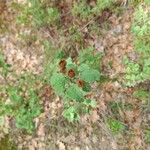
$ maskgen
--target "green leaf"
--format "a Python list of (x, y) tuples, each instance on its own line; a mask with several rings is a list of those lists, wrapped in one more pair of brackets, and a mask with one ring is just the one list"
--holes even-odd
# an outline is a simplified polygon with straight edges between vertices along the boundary
[(94, 52), (94, 48), (93, 47), (89, 47), (83, 50), (79, 53), (79, 58), (78, 59), (80, 64), (84, 64), (83, 63), (88, 65), (90, 68), (99, 70), (100, 68), (100, 62), (102, 55), (101, 53), (96, 53)]
[(33, 124), (33, 119), (35, 119), (31, 116), (30, 112), (24, 109), (23, 109), (21, 110), (20, 110), (16, 117), (16, 127), (18, 128), (27, 130), (28, 133), (32, 133), (32, 132), (35, 127), (34, 122)]
[(83, 103), (84, 104), (87, 106), (91, 106), (91, 107), (95, 108), (97, 104), (95, 100), (87, 99), (85, 99)]
[(116, 134), (120, 133), (124, 131), (125, 127), (122, 122), (121, 122), (117, 120), (112, 118), (108, 118), (107, 121), (107, 125), (111, 131), (115, 134)]
[(77, 65), (73, 62), (71, 58), (70, 57), (66, 60), (67, 64), (66, 66), (67, 70), (72, 69), (75, 71), (77, 70)]
[(65, 86), (67, 82), (67, 79), (63, 74), (59, 73), (54, 73), (51, 78), (50, 81), (52, 87), (58, 95), (63, 95), (63, 94), (65, 90)]
[(21, 103), (22, 101), (22, 97), (20, 95), (20, 89), (16, 87), (9, 87), (8, 89), (8, 93), (10, 98), (12, 102), (17, 103)]
[(65, 58), (65, 53), (63, 51), (59, 50), (58, 49), (58, 53), (57, 51), (54, 57), (56, 58), (54, 59), (60, 59), (60, 60), (64, 58)]
[(147, 142), (150, 142), (150, 130), (146, 130), (146, 138)]
[(69, 121), (71, 122), (79, 120), (80, 118), (77, 108), (76, 108), (73, 106), (70, 107), (64, 110), (63, 114), (64, 118), (65, 118)]
[(86, 94), (86, 92), (85, 92), (79, 87), (75, 84), (71, 84), (69, 88), (67, 89), (65, 95), (66, 93), (66, 98), (72, 100), (81, 101), (84, 97)]
[(53, 23), (59, 19), (60, 15), (57, 9), (55, 8), (49, 7), (47, 10), (47, 19), (46, 17), (47, 23), (53, 24), (51, 23)]
[(95, 12), (96, 14), (96, 12), (99, 13), (103, 11), (103, 10), (111, 7), (113, 3), (114, 0), (97, 0), (97, 3), (95, 8), (93, 8)]
[[(6, 63), (4, 57), (2, 53), (0, 51), (0, 68), (2, 68), (0, 72), (3, 76), (7, 76), (9, 72), (11, 65)], [(1, 50), (1, 49), (0, 48), (0, 50)]]
[(84, 64), (82, 64), (79, 68), (80, 78), (85, 81), (90, 83), (95, 81), (99, 81), (100, 79), (100, 72), (94, 69), (90, 69), (90, 67), (88, 65)]

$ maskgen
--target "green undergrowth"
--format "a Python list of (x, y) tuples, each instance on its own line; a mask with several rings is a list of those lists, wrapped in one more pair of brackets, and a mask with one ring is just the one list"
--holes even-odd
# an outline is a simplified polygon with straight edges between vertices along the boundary
[[(27, 133), (31, 133), (35, 130), (35, 126), (34, 119), (39, 116), (42, 112), (42, 108), (39, 94), (41, 91), (41, 84), (50, 84), (58, 96), (62, 97), (64, 105), (63, 115), (67, 120), (71, 121), (76, 121), (80, 119), (80, 116), (86, 113), (90, 113), (92, 109), (96, 109), (97, 103), (95, 99), (90, 96), (93, 95), (91, 85), (96, 82), (100, 82), (101, 78), (100, 65), (102, 54), (95, 51), (93, 47), (89, 47), (85, 49), (81, 50), (78, 57), (73, 59), (70, 57), (66, 57), (62, 51), (55, 54), (55, 58), (56, 59), (52, 58), (53, 62), (49, 62), (52, 46), (48, 41), (44, 41), (46, 55), (44, 60), (49, 64), (45, 66), (44, 74), (41, 76), (34, 75), (31, 73), (24, 73), (20, 75), (15, 74), (11, 68), (10, 64), (7, 64), (2, 53), (0, 56), (0, 70), (5, 82), (0, 87), (0, 94), (3, 95), (0, 99), (0, 116), (2, 121), (5, 116), (8, 116), (14, 119), (16, 128), (21, 129)], [(11, 76), (15, 79), (9, 80), (9, 76)]]
[(142, 90), (144, 89), (141, 89), (134, 91), (133, 96), (138, 99), (142, 101), (144, 106), (146, 107), (144, 108), (147, 108), (150, 112), (150, 92), (148, 91)]
[(111, 9), (111, 8), (116, 1), (114, 0), (98, 0), (92, 5), (86, 2), (88, 1), (84, 0), (83, 1), (79, 3), (77, 2), (74, 3), (72, 8), (72, 12), (73, 16), (79, 17), (82, 20), (88, 20), (92, 18), (98, 14), (100, 15), (102, 12), (104, 10), (108, 8)]
[(65, 58), (60, 55), (55, 59), (53, 64), (51, 64), (51, 69), (49, 70), (52, 70), (51, 74), (51, 78), (46, 79), (50, 84), (54, 90), (56, 94), (63, 98), (64, 107), (63, 116), (67, 119), (72, 122), (73, 121), (79, 120), (81, 114), (88, 113), (90, 113), (91, 109), (96, 107), (96, 100), (92, 98), (89, 97), (89, 95), (92, 89), (91, 88), (91, 84), (100, 80), (101, 75), (100, 70), (99, 71), (100, 67), (101, 54), (97, 53), (96, 54), (94, 50), (92, 47), (85, 49), (80, 52), (79, 55), (76, 60), (74, 60), (70, 57)]
[[(54, 6), (49, 6), (45, 3), (44, 3), (39, 0), (30, 0), (25, 4), (23, 5), (14, 4), (15, 6), (20, 13), (17, 18), (17, 23), (25, 25), (30, 25), (38, 28), (44, 26), (48, 26), (52, 25), (53, 26), (57, 24), (59, 22), (60, 14), (57, 8), (53, 7)], [(17, 5), (17, 8), (16, 6)]]
[(134, 15), (134, 17), (131, 30), (134, 38), (134, 48), (138, 54), (139, 56), (140, 57), (136, 60), (131, 60), (127, 58), (125, 58), (126, 72), (125, 79), (126, 83), (124, 83), (128, 86), (133, 86), (144, 81), (149, 80), (150, 76), (150, 9), (150, 5), (146, 5), (144, 2), (143, 5), (139, 5), (136, 9)]
[[(39, 95), (40, 91), (37, 84), (39, 81), (43, 84), (50, 84), (54, 90), (57, 95), (63, 98), (64, 106), (63, 116), (70, 121), (79, 120), (80, 116), (86, 113), (90, 113), (91, 110), (96, 108), (96, 100), (89, 96), (93, 94), (91, 85), (96, 82), (100, 83), (101, 81), (100, 62), (102, 55), (96, 52), (90, 47), (86, 49), (80, 51), (73, 59), (70, 57), (64, 57), (63, 53), (59, 53), (54, 60), (55, 54), (59, 52), (57, 45), (53, 44), (52, 45), (53, 41), (42, 39), (42, 43), (44, 47), (45, 51), (44, 73), (39, 77), (26, 73), (20, 76), (19, 76), (14, 73), (12, 74), (11, 66), (5, 63), (5, 61), (2, 55), (0, 57), (1, 72), (3, 77), (5, 80), (5, 84), (1, 86), (0, 93), (5, 96), (0, 99), (0, 114), (2, 117), (9, 116), (13, 118), (15, 122), (16, 127), (24, 130), (31, 134), (35, 127), (34, 119), (39, 116), (42, 111), (42, 108), (40, 104), (40, 99)], [(63, 26), (63, 22), (61, 22), (61, 18), (63, 15), (57, 3), (52, 1), (32, 0), (27, 0), (24, 4), (20, 4), (13, 2), (11, 6), (15, 11), (17, 16), (16, 21), (18, 25), (23, 25), (24, 27), (28, 27), (32, 29), (39, 29), (44, 27), (49, 30), (52, 28), (56, 28), (63, 33), (61, 30), (61, 26)], [(70, 8), (70, 12), (67, 12), (75, 19), (71, 22), (71, 26), (67, 27), (70, 42), (69, 47), (71, 48), (77, 45), (82, 49), (83, 49), (84, 45), (84, 38), (83, 34), (80, 30), (78, 24), (74, 23), (75, 20), (78, 19), (82, 22), (82, 18), (86, 22), (96, 16), (101, 14), (103, 10), (107, 8), (112, 6), (113, 2), (112, 0), (107, 0), (103, 1), (99, 0), (92, 6), (87, 1), (83, 1), (79, 3), (79, 4), (75, 2)], [(23, 33), (19, 35), (26, 43), (36, 42), (36, 37), (34, 32), (34, 37), (26, 35)], [(10, 75), (14, 77), (14, 82), (7, 80)], [(64, 63), (66, 63), (65, 66), (60, 66)], [(96, 30), (97, 30), (98, 26), (95, 26)], [(60, 47), (64, 47), (61, 44)]]
[[(3, 90), (2, 94), (6, 94), (6, 97), (4, 97), (8, 99), (1, 99), (0, 104), (0, 109), (1, 107), (0, 114), (1, 116), (5, 116), (6, 115), (14, 118), (15, 120), (16, 127), (20, 129), (23, 129), (29, 133), (31, 133), (35, 128), (35, 126), (33, 120), (40, 115), (42, 109), (39, 103), (39, 99), (37, 91), (35, 89), (36, 85), (34, 85), (34, 83), (31, 87), (31, 85), (28, 84), (29, 83), (29, 80), (23, 79), (25, 81), (21, 81), (21, 79), (18, 80), (20, 80), (18, 84), (17, 82), (16, 85), (8, 85), (1, 90)], [(31, 79), (30, 82), (31, 84)], [(25, 83), (22, 83), (23, 82)]]
[[(126, 66), (126, 76), (125, 74), (126, 84), (128, 86), (134, 86), (140, 83), (147, 83), (150, 78), (150, 2), (149, 0), (145, 0), (141, 1), (135, 0), (134, 2), (137, 6), (134, 13), (134, 17), (131, 29), (131, 31), (133, 35), (134, 41), (133, 39), (134, 48), (136, 51), (138, 55), (138, 58), (135, 60), (131, 60), (127, 58), (126, 58), (125, 62)], [(140, 88), (136, 90), (135, 90), (133, 94), (134, 97), (140, 101), (141, 101), (141, 107), (143, 110), (144, 111), (149, 112), (150, 110), (150, 93), (148, 90), (144, 90)], [(147, 142), (150, 142), (149, 130), (147, 128), (147, 131), (145, 133), (145, 138)]]
[(150, 143), (150, 130), (146, 130), (146, 141)]
[[(34, 120), (42, 113), (41, 99), (40, 94), (40, 88), (39, 83), (44, 84), (49, 84), (52, 88), (57, 96), (60, 96), (63, 102), (63, 106), (64, 108), (62, 114), (64, 118), (71, 122), (75, 121), (79, 121), (81, 116), (85, 114), (89, 114), (92, 110), (97, 108), (97, 104), (93, 90), (92, 85), (101, 84), (104, 80), (109, 82), (110, 80), (102, 74), (101, 63), (102, 54), (97, 52), (93, 47), (88, 47), (89, 43), (87, 44), (88, 39), (101, 36), (101, 23), (99, 20), (104, 17), (103, 11), (107, 11), (115, 12), (119, 14), (122, 9), (115, 5), (118, 0), (99, 0), (90, 2), (85, 0), (79, 2), (75, 1), (69, 7), (68, 11), (63, 14), (61, 7), (63, 8), (61, 1), (35, 0), (29, 0), (24, 4), (13, 3), (12, 7), (16, 10), (17, 14), (16, 22), (20, 25), (24, 25), (24, 27), (28, 27), (34, 31), (34, 36), (22, 34), (18, 35), (29, 45), (33, 42), (37, 41), (36, 33), (39, 31), (45, 32), (43, 37), (40, 38), (40, 42), (43, 44), (45, 52), (44, 65), (44, 70), (42, 76), (38, 76), (26, 73), (22, 75), (18, 76), (11, 70), (11, 66), (5, 62), (3, 55), (0, 55), (0, 72), (5, 81), (4, 85), (0, 86), (0, 94), (2, 95), (0, 98), (0, 117), (10, 116), (14, 120), (16, 127), (31, 134), (36, 129)], [(132, 32), (134, 40), (134, 47), (140, 57), (136, 60), (130, 60), (127, 56), (124, 60), (126, 66), (125, 85), (130, 86), (134, 86), (139, 83), (144, 82), (150, 78), (150, 26), (149, 1), (147, 0), (141, 5), (137, 5), (142, 2), (138, 0), (133, 0), (133, 4), (137, 6), (134, 15), (132, 26)], [(113, 114), (113, 117), (106, 120), (106, 124), (111, 131), (116, 134), (121, 133), (125, 130), (125, 126), (120, 118), (119, 112), (122, 111), (130, 110), (134, 107), (129, 103), (113, 102), (108, 104), (108, 106)], [(145, 91), (135, 91), (134, 95), (136, 98), (144, 100), (146, 104), (148, 104), (149, 94)], [(10, 82), (7, 80), (10, 75), (14, 76), (15, 80)], [(108, 29), (109, 25), (104, 20), (104, 28)], [(148, 131), (146, 135), (150, 135)], [(111, 67), (111, 60), (109, 66)], [(66, 19), (66, 22), (62, 22)], [(48, 36), (45, 39), (44, 36)]]
[(146, 3), (144, 4), (150, 4), (150, 1), (148, 0), (130, 0), (129, 2), (135, 6), (139, 5), (144, 2)]
[(110, 108), (114, 116), (118, 117), (119, 119), (120, 117), (119, 112), (122, 111), (132, 110), (133, 108), (132, 104), (126, 102), (124, 103), (120, 101), (121, 102), (109, 102), (108, 105)]
[(123, 120), (125, 119), (121, 117), (123, 116), (121, 114), (125, 112), (126, 111), (132, 111), (134, 107), (132, 104), (125, 102), (117, 101), (119, 102), (115, 101), (112, 101), (108, 103), (108, 108), (109, 108), (111, 113), (111, 117), (108, 117), (106, 121), (106, 123), (111, 132), (115, 135), (121, 134), (122, 136), (127, 130), (127, 128), (125, 127), (127, 127)]
[[(94, 18), (99, 16), (104, 10), (109, 9), (115, 9), (114, 6), (117, 1), (118, 0), (98, 0), (92, 4), (89, 2), (85, 0), (78, 2), (74, 1), (72, 5), (70, 7), (68, 14), (62, 14), (59, 7), (55, 4), (58, 2), (51, 1), (33, 0), (29, 0), (24, 4), (20, 4), (14, 3), (13, 2), (12, 7), (20, 13), (17, 16), (16, 22), (20, 24), (22, 24), (26, 26), (31, 26), (39, 28), (42, 27), (51, 27), (49, 26), (61, 28), (61, 26), (63, 26), (62, 18), (60, 18), (69, 14), (73, 18), (72, 22), (73, 24), (72, 25), (76, 22), (75, 20), (83, 21), (86, 22), (93, 19)], [(70, 23), (69, 21), (68, 25)]]
[(108, 118), (106, 122), (106, 123), (108, 127), (111, 131), (112, 133), (116, 135), (117, 134), (123, 133), (124, 130), (125, 132), (125, 125), (120, 121), (112, 118)]
[[(0, 102), (0, 115), (2, 118), (6, 116), (10, 116), (10, 117), (14, 118), (16, 127), (20, 129), (23, 129), (29, 133), (31, 133), (35, 128), (34, 119), (40, 115), (42, 108), (40, 104), (40, 100), (38, 94), (40, 90), (38, 86), (38, 81), (34, 75), (30, 74), (26, 74), (18, 76), (17, 75), (13, 76), (10, 65), (7, 64), (2, 54), (1, 53), (0, 60), (0, 70), (5, 82), (5, 83), (0, 86), (0, 95), (1, 93)], [(9, 81), (7, 77), (11, 75), (15, 80), (13, 81)]]
[(0, 50), (0, 75), (1, 73), (2, 77), (5, 77), (3, 78), (7, 77), (8, 74), (10, 69), (10, 65), (6, 63), (5, 62), (4, 56), (3, 55), (1, 51), (1, 48)]
[[(125, 85), (129, 87), (135, 87), (136, 85), (136, 89), (133, 93), (133, 97), (139, 100), (140, 104), (141, 104), (140, 108), (144, 111), (148, 113), (149, 113), (150, 109), (150, 92), (147, 90), (144, 90), (140, 88), (140, 83), (143, 83), (144, 87), (147, 89), (147, 84), (144, 84), (148, 82), (149, 82), (150, 76), (150, 5), (149, 1), (144, 1), (142, 4), (141, 1), (134, 1), (134, 3), (136, 6), (133, 19), (131, 30), (131, 32), (133, 36), (133, 40), (134, 48), (136, 52), (137, 56), (137, 58), (132, 60), (130, 58), (126, 57), (125, 56), (124, 62), (126, 67), (125, 80)], [(149, 128), (146, 127), (145, 137), (146, 142), (149, 142)]]

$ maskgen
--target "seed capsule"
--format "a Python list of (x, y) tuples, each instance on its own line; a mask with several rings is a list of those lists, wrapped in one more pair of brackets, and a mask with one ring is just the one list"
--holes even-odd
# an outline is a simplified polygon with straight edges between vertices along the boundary
[(83, 88), (84, 86), (84, 81), (82, 80), (77, 80), (77, 83), (79, 87)]
[(75, 77), (75, 71), (72, 69), (71, 68), (68, 72), (68, 76), (71, 78)]

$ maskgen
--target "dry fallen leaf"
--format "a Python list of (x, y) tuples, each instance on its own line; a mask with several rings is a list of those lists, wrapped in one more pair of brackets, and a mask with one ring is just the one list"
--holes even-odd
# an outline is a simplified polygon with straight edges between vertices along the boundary
[(99, 116), (96, 110), (92, 111), (92, 114), (90, 115), (90, 119), (94, 124), (99, 118)]
[(37, 132), (38, 136), (45, 136), (45, 128), (43, 123), (42, 122), (39, 126), (38, 131)]
[(111, 144), (113, 150), (117, 150), (117, 146), (116, 142), (113, 141)]
[(58, 144), (58, 146), (59, 150), (65, 150), (66, 149), (64, 143), (63, 143), (59, 141)]
[(35, 150), (35, 147), (33, 145), (29, 145), (28, 149), (29, 147), (29, 150)]

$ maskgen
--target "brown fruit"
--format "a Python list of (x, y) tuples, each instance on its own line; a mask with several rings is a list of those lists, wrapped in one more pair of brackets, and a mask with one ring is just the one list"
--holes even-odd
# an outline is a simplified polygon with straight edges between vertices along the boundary
[(75, 77), (75, 71), (72, 69), (71, 68), (68, 72), (68, 76), (71, 78)]
[(59, 64), (60, 68), (65, 68), (67, 63), (66, 60), (65, 61), (64, 59), (60, 61)]
[(79, 87), (83, 88), (84, 86), (84, 81), (82, 80), (77, 80), (77, 83)]
[(66, 71), (66, 64), (67, 64), (66, 60), (61, 60), (59, 63), (60, 71), (63, 73), (67, 72)]

